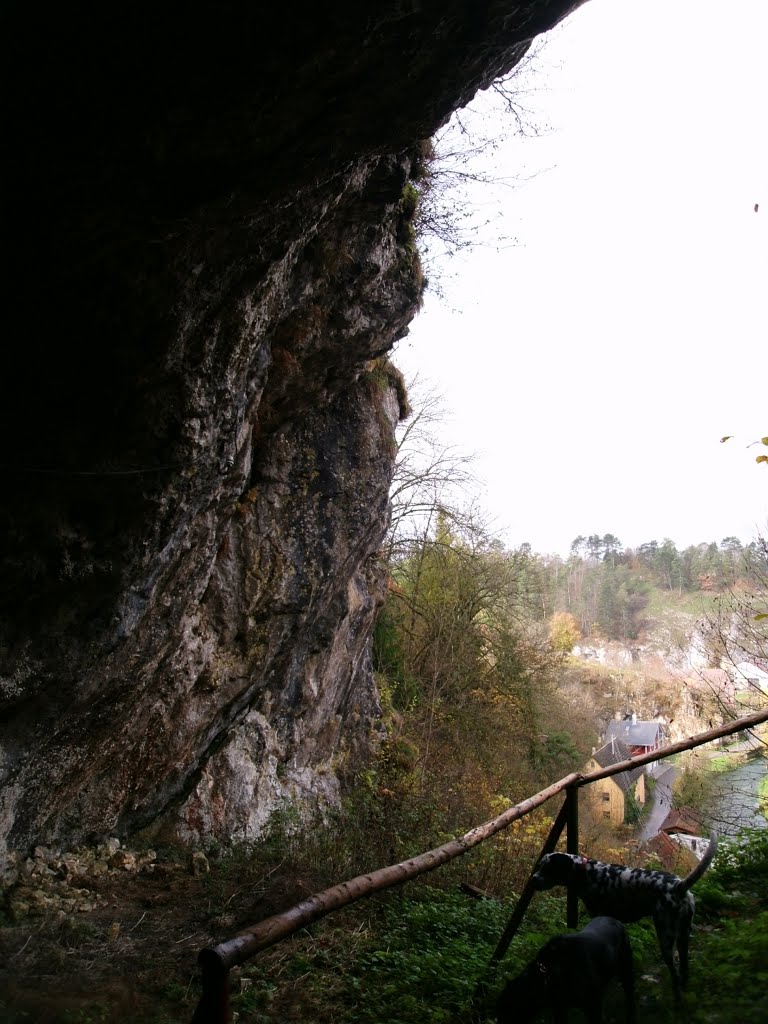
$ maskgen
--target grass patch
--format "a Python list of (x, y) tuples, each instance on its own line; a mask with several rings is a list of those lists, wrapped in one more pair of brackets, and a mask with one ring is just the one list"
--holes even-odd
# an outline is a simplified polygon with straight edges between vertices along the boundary
[(713, 609), (717, 607), (718, 594), (713, 592), (697, 591), (671, 591), (655, 586), (651, 586), (648, 592), (648, 600), (643, 613), (646, 617), (664, 619), (670, 614), (679, 613), (688, 617), (701, 618), (711, 613)]
[(731, 771), (737, 764), (732, 756), (724, 755), (718, 755), (710, 759), (707, 763), (707, 769), (715, 774)]

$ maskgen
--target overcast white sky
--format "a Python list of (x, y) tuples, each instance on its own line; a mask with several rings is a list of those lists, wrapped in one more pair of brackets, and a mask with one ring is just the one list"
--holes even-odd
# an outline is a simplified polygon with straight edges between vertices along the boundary
[[(454, 257), (444, 268), (442, 300), (428, 293), (425, 307), (394, 355), (407, 377), (417, 371), (440, 391), (452, 416), (445, 426), (445, 440), (479, 454), (474, 469), (486, 488), (481, 500), (508, 546), (528, 541), (536, 551), (565, 553), (577, 534), (614, 532), (627, 547), (669, 536), (680, 546), (736, 535), (747, 541), (768, 522), (768, 466), (753, 461), (766, 448), (746, 446), (768, 433), (768, 405), (765, 401), (768, 257), (768, 4), (765, 0), (674, 0), (591, 0), (548, 36), (533, 94), (524, 101), (552, 130), (541, 138), (508, 139), (493, 156), (496, 172), (530, 179), (516, 189), (499, 189), (504, 219), (480, 234), (485, 244)], [(517, 238), (517, 245), (495, 249), (499, 232)]]

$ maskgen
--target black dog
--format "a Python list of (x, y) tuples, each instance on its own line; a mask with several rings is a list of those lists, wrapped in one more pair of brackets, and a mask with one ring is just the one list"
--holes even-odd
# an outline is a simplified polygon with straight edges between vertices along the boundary
[[(603, 863), (575, 855), (559, 853), (547, 854), (541, 861), (532, 879), (535, 889), (544, 890), (562, 884), (581, 897), (590, 916), (609, 915), (625, 923), (635, 922), (648, 915), (653, 918), (663, 958), (671, 973), (675, 999), (679, 1002), (681, 989), (688, 981), (688, 945), (695, 904), (690, 888), (704, 873), (714, 857), (718, 841), (713, 837), (701, 861), (684, 879), (665, 871), (639, 869)], [(679, 970), (674, 958), (675, 948), (678, 952)]]
[(582, 931), (554, 937), (539, 952), (535, 960), (525, 968), (521, 974), (507, 984), (497, 1003), (497, 1019), (500, 1024), (525, 1024), (543, 1010), (551, 1009), (555, 1024), (566, 1024), (568, 1007), (583, 1009), (589, 1024), (601, 1024), (603, 995), (611, 980), (618, 979), (625, 991), (627, 1024), (633, 1024), (635, 1017), (634, 982), (632, 951), (624, 926), (612, 917), (600, 916), (594, 918)]

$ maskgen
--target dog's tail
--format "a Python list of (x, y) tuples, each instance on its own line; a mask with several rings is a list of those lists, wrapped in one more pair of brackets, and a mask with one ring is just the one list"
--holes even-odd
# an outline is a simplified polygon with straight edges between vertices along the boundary
[(716, 834), (713, 834), (707, 849), (702, 858), (694, 869), (684, 878), (677, 883), (676, 890), (679, 892), (684, 892), (690, 889), (702, 876), (708, 868), (716, 853), (718, 842)]

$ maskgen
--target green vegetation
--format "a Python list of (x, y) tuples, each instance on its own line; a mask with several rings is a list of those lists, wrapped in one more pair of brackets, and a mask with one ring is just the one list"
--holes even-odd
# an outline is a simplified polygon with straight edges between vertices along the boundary
[[(495, 977), (485, 972), (551, 821), (539, 815), (519, 823), (484, 846), (499, 846), (493, 853), (477, 849), (428, 877), (341, 910), (256, 956), (231, 975), (232, 1004), (241, 1024), (311, 1021), (322, 1024), (460, 1024), (493, 1020), (493, 1004), (506, 979), (516, 974), (551, 936), (565, 931), (565, 896), (559, 891), (536, 896)], [(714, 865), (696, 886), (697, 912), (691, 944), (691, 979), (684, 1018), (692, 1024), (761, 1024), (765, 1020), (768, 971), (768, 829), (747, 831), (737, 840), (723, 840)], [(373, 822), (360, 823), (361, 808), (376, 798), (371, 788), (324, 829), (298, 825), (292, 812), (277, 818), (264, 841), (211, 859), (211, 873), (202, 878), (177, 874), (173, 888), (192, 917), (178, 924), (182, 936), (194, 935), (226, 912), (238, 912), (237, 927), (292, 903), (298, 896), (336, 882), (344, 865), (351, 873), (366, 856), (360, 836)], [(199, 995), (199, 983), (191, 974), (194, 945), (179, 953), (174, 944), (157, 946), (157, 918), (146, 926), (147, 949), (108, 945), (102, 938), (82, 950), (82, 965), (74, 949), (63, 959), (66, 972), (79, 967), (88, 982), (76, 995), (61, 985), (47, 1004), (28, 1002), (29, 1010), (16, 1007), (11, 992), (0, 996), (0, 1017), (14, 1024), (44, 1020), (52, 1024), (95, 1024), (118, 1019), (130, 1024), (187, 1024)], [(651, 921), (629, 926), (636, 963), (639, 1024), (671, 1024), (679, 1020)], [(481, 877), (484, 861), (502, 854), (517, 871), (489, 883), (487, 898), (473, 898), (460, 890), (458, 882)], [(608, 993), (606, 1024), (624, 1020), (622, 994), (617, 986)], [(168, 883), (149, 874), (143, 882), (149, 904)], [(25, 948), (19, 959), (37, 955), (49, 975), (54, 962), (47, 946), (37, 952)], [(46, 924), (37, 923), (33, 932), (37, 946), (47, 943)], [(132, 929), (143, 915), (136, 907), (131, 912)], [(487, 995), (475, 998), (479, 982), (485, 982)], [(128, 975), (120, 958), (132, 957)]]
[[(727, 538), (721, 543), (699, 544), (679, 552), (671, 540), (649, 542), (636, 549), (624, 549), (613, 535), (575, 538), (570, 558), (537, 555), (526, 544), (511, 552), (496, 551), (515, 561), (518, 572), (517, 585), (527, 602), (526, 613), (532, 622), (546, 626), (553, 649), (568, 653), (578, 642), (612, 640), (629, 643), (639, 640), (654, 621), (665, 620), (678, 629), (681, 645), (685, 640), (685, 623), (696, 619), (708, 622), (707, 639), (713, 666), (723, 657), (728, 637), (718, 627), (718, 619), (730, 616), (752, 626), (763, 638), (765, 581), (768, 574), (768, 554), (762, 541), (743, 546), (736, 538)], [(683, 624), (675, 626), (675, 616)]]
[(694, 619), (698, 619), (711, 612), (717, 601), (719, 595), (710, 591), (702, 590), (692, 590), (688, 591), (668, 590), (655, 585), (651, 585), (648, 592), (648, 601), (644, 611), (647, 618), (652, 619), (660, 619), (673, 615), (678, 614)]
[(594, 737), (587, 719), (565, 711), (554, 684), (564, 656), (551, 645), (543, 624), (536, 622), (537, 582), (530, 555), (504, 551), (471, 522), (439, 508), (427, 532), (400, 538), (392, 565), (388, 597), (376, 626), (373, 661), (388, 705), (389, 746), (405, 742), (412, 753), (396, 778), (389, 776), (385, 785), (399, 802), (432, 800), (444, 832), (461, 831), (498, 813), (499, 801), (521, 799), (554, 778), (582, 765)]
[[(441, 449), (434, 426), (444, 418), (436, 395), (420, 396), (417, 384), (412, 404), (416, 412), (400, 427), (394, 483), (392, 531), (386, 554), (394, 581), (419, 559), (419, 546), (437, 542), (438, 518), (465, 547), (475, 545), (477, 538), (488, 551), (494, 549), (498, 561), (505, 560), (515, 567), (515, 626), (519, 633), (524, 616), (526, 627), (545, 631), (554, 650), (567, 653), (578, 643), (614, 640), (628, 645), (642, 640), (653, 622), (663, 619), (671, 642), (686, 646), (693, 619), (703, 619), (713, 627), (706, 631), (711, 665), (719, 665), (729, 643), (725, 623), (735, 617), (753, 625), (768, 618), (764, 594), (768, 593), (768, 548), (760, 539), (745, 545), (735, 536), (678, 549), (672, 539), (650, 540), (634, 549), (625, 547), (615, 534), (577, 536), (567, 557), (536, 554), (527, 543), (511, 551), (489, 537), (472, 500), (473, 480), (465, 458), (449, 447)], [(413, 185), (406, 195), (413, 199)]]
[(726, 755), (722, 755), (711, 758), (708, 763), (708, 767), (709, 771), (717, 773), (722, 773), (730, 771), (736, 766), (733, 758)]
[(368, 365), (363, 378), (383, 392), (390, 388), (394, 388), (398, 401), (400, 419), (405, 419), (410, 416), (412, 411), (408, 400), (406, 384), (401, 372), (387, 357), (383, 356), (372, 360)]
[[(565, 930), (565, 899), (551, 894), (537, 896), (497, 975), (486, 979), (487, 965), (513, 908), (509, 898), (477, 900), (438, 885), (415, 884), (402, 892), (390, 894), (365, 911), (353, 910), (330, 923), (304, 932), (279, 952), (270, 952), (242, 970), (247, 986), (233, 1001), (245, 1024), (292, 1019), (332, 1020), (338, 1024), (420, 1024), (424, 1021), (456, 1024), (460, 1021), (493, 1019), (492, 1005), (506, 978), (518, 972), (548, 938)], [(686, 1000), (686, 1019), (693, 1024), (757, 1024), (765, 1020), (768, 976), (768, 829), (746, 832), (739, 841), (724, 841), (715, 864), (697, 887), (698, 915), (691, 946), (691, 984)], [(630, 927), (636, 962), (639, 1024), (676, 1021), (667, 969), (662, 965), (652, 924), (646, 921)], [(608, 1020), (623, 1020), (622, 998), (618, 989), (610, 994)], [(488, 980), (488, 998), (472, 1004), (477, 983)]]
[(764, 817), (768, 818), (768, 776), (761, 780), (758, 789), (758, 803), (760, 812)]
[[(674, 782), (673, 803), (674, 808), (691, 807), (701, 809), (710, 806), (715, 792), (715, 782), (713, 776), (719, 773), (722, 769), (712, 767), (712, 763), (697, 756), (695, 752), (684, 752), (677, 760), (677, 764), (681, 768), (681, 772)], [(729, 764), (729, 769), (734, 766)]]

